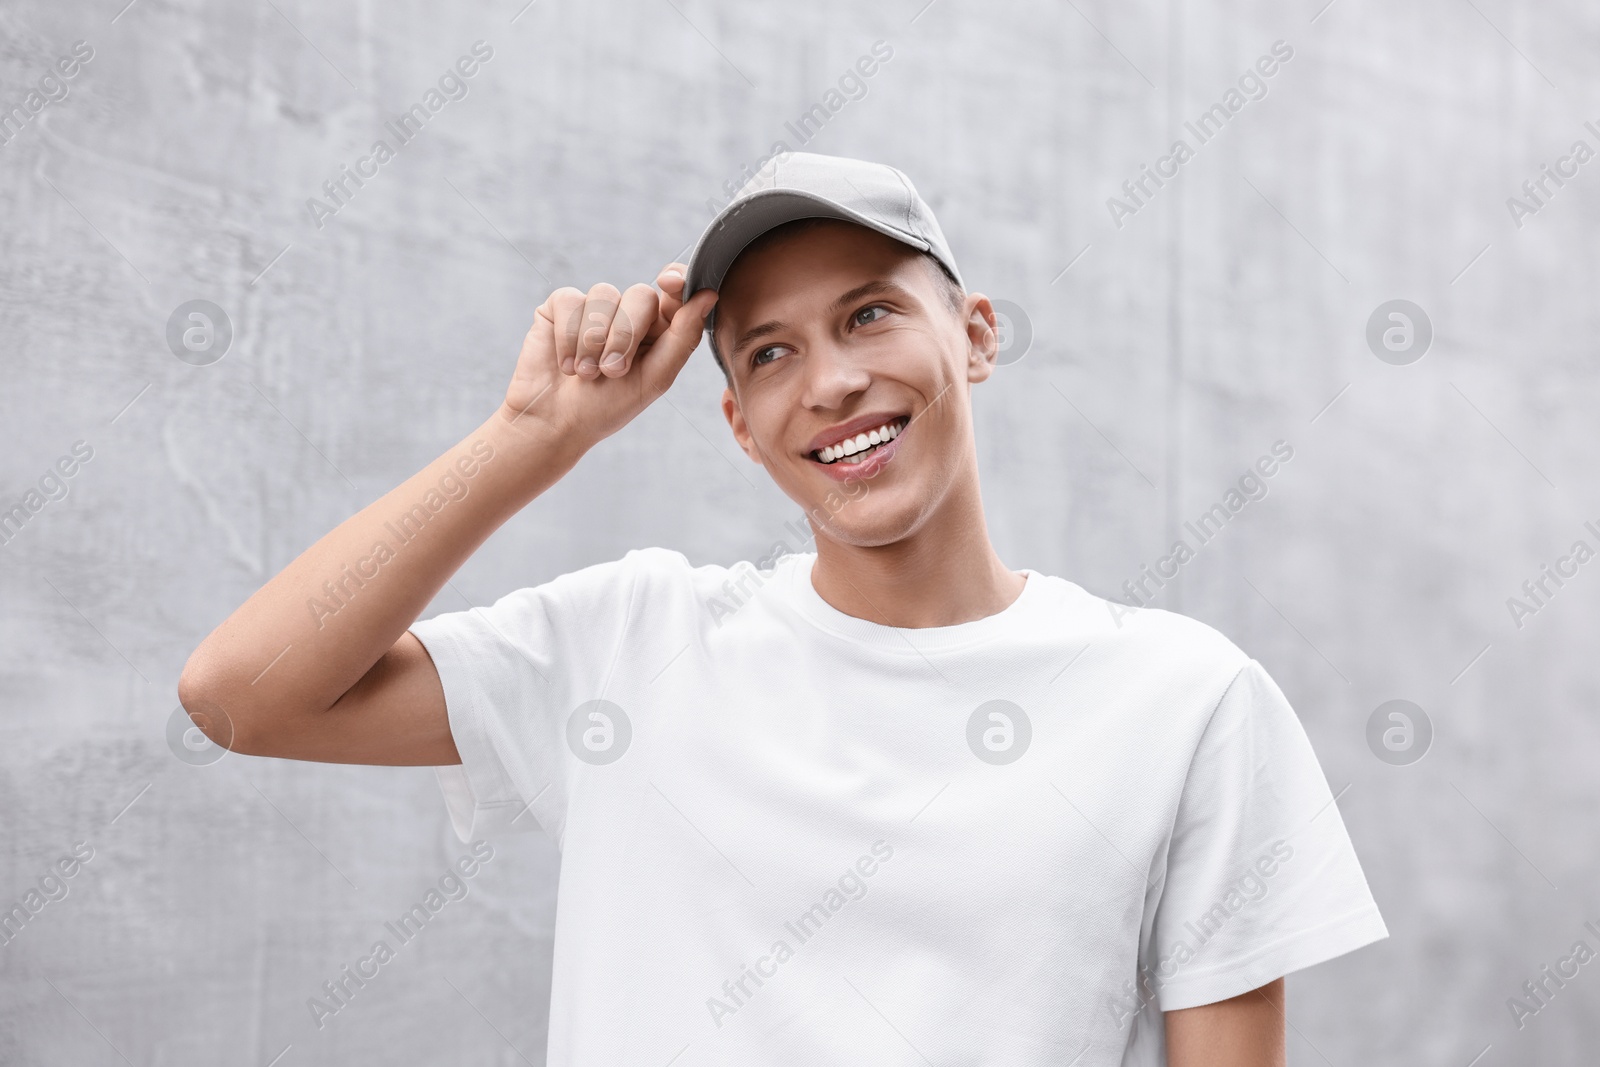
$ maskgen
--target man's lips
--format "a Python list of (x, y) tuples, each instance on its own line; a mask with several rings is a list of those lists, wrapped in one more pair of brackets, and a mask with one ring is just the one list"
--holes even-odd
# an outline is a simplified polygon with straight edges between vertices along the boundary
[(897, 437), (889, 442), (876, 448), (865, 458), (856, 463), (837, 462), (832, 464), (814, 464), (825, 475), (839, 482), (859, 481), (876, 477), (895, 456), (901, 440)]
[[(831, 462), (825, 462), (820, 456), (830, 453), (831, 449), (811, 454), (811, 462), (825, 474), (836, 481), (844, 482), (874, 477), (893, 459), (912, 420), (903, 416), (889, 419), (885, 425), (890, 426), (893, 436), (885, 438), (874, 444), (869, 440), (865, 449), (837, 458)], [(862, 451), (867, 452), (863, 458), (855, 459)]]
[(910, 417), (904, 412), (885, 411), (867, 414), (829, 428), (820, 433), (809, 442), (803, 450), (808, 456), (818, 452), (823, 448), (839, 444), (845, 440), (876, 429), (899, 420), (906, 420)]

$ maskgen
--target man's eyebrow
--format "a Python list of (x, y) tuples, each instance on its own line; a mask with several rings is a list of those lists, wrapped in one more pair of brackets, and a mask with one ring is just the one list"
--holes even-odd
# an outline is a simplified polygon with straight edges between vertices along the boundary
[[(836, 299), (825, 312), (830, 315), (836, 313), (855, 301), (870, 295), (889, 294), (910, 297), (910, 292), (894, 282), (880, 279), (867, 282), (848, 291)], [(730, 350), (730, 356), (737, 356), (747, 345), (760, 338), (787, 328), (788, 324), (778, 320), (772, 320), (749, 328), (739, 336)]]

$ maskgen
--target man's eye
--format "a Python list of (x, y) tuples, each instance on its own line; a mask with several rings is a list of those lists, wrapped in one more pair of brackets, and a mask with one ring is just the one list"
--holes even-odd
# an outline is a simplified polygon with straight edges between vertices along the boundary
[(872, 321), (876, 321), (876, 317), (863, 320), (862, 316), (870, 312), (880, 312), (886, 315), (888, 313), (888, 309), (881, 305), (871, 305), (858, 310), (853, 317), (854, 322), (858, 325), (864, 325), (868, 324)]
[(752, 352), (751, 361), (752, 366), (761, 366), (766, 364), (769, 360), (763, 358), (766, 354), (775, 352), (782, 346), (768, 346)]

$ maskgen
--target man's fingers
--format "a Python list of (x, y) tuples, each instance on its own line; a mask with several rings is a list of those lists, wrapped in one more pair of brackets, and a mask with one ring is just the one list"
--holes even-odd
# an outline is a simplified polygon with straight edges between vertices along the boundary
[(718, 298), (715, 290), (702, 289), (672, 317), (670, 328), (651, 346), (640, 367), (652, 395), (660, 395), (670, 386), (701, 339), (704, 328), (704, 319)]
[(574, 373), (578, 333), (585, 294), (574, 287), (562, 287), (551, 293), (545, 304), (549, 318), (553, 325), (556, 361), (561, 371), (567, 374)]
[(639, 345), (657, 318), (659, 297), (655, 289), (648, 284), (640, 283), (632, 286), (622, 295), (617, 313), (612, 320), (599, 365), (601, 373), (609, 377), (618, 377), (627, 373)]
[(591, 378), (599, 376), (599, 358), (620, 301), (620, 293), (613, 284), (602, 282), (591, 287), (581, 310), (576, 348), (576, 370), (580, 377)]
[(519, 373), (525, 366), (531, 373), (534, 368), (541, 368), (556, 360), (556, 331), (547, 305), (542, 305), (536, 311), (533, 322), (524, 338), (518, 361)]
[[(608, 283), (597, 283), (586, 293), (568, 285), (552, 292), (543, 307), (553, 326), (554, 358), (561, 373), (589, 378), (626, 375), (640, 349), (649, 347), (668, 331), (682, 307), (687, 265), (675, 261), (664, 266), (655, 280), (660, 292), (643, 283), (631, 287), (625, 295)], [(620, 353), (622, 359), (604, 362)]]
[(658, 275), (656, 283), (659, 288), (676, 302), (677, 306), (681, 306), (687, 270), (687, 266), (682, 263), (674, 262), (666, 265)]
[(649, 340), (653, 340), (667, 329), (672, 319), (683, 304), (683, 290), (686, 279), (686, 266), (680, 263), (672, 263), (664, 267), (657, 279), (657, 285), (663, 293), (657, 322), (653, 326)]

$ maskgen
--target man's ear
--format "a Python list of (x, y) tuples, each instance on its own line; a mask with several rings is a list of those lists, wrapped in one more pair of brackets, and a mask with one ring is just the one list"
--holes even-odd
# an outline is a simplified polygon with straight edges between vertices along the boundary
[(737, 399), (730, 385), (725, 388), (721, 404), (723, 413), (741, 450), (755, 463), (764, 466), (744, 418)]
[(968, 379), (972, 384), (986, 380), (993, 371), (998, 353), (998, 324), (993, 306), (987, 297), (980, 293), (969, 293), (965, 301), (965, 329), (968, 345)]

